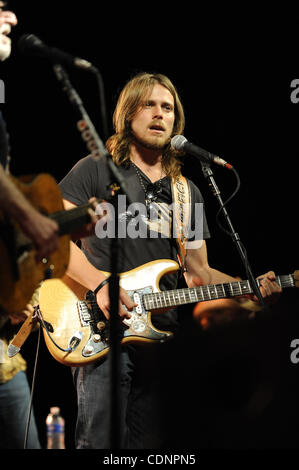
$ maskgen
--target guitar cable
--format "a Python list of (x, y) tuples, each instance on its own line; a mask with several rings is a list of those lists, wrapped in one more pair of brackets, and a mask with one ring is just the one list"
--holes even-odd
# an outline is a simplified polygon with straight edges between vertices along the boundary
[(35, 358), (31, 388), (30, 399), (27, 418), (26, 423), (25, 433), (24, 444), (24, 449), (27, 449), (28, 435), (29, 429), (32, 410), (33, 400), (35, 385), (36, 373), (38, 360), (40, 345), (40, 339), (41, 333), (39, 327), (38, 332), (38, 339)]
[(46, 332), (49, 338), (56, 347), (63, 352), (72, 352), (74, 348), (75, 345), (70, 345), (70, 347), (66, 349), (64, 348), (63, 348), (56, 343), (52, 337), (42, 316), (42, 314), (38, 306), (37, 311), (38, 317), (40, 321), (42, 326)]
[[(24, 442), (24, 449), (27, 449), (28, 437), (30, 423), (32, 411), (34, 391), (35, 389), (35, 383), (37, 366), (40, 347), (41, 329), (42, 328), (38, 328), (38, 338), (36, 352), (33, 372), (31, 388), (27, 419), (26, 420), (26, 424)], [(64, 352), (70, 352), (73, 350), (74, 346), (69, 347), (68, 349), (64, 349), (59, 346), (53, 339), (50, 334), (40, 311), (39, 306), (35, 306), (34, 309), (40, 323), (47, 333), (50, 339), (57, 348)]]

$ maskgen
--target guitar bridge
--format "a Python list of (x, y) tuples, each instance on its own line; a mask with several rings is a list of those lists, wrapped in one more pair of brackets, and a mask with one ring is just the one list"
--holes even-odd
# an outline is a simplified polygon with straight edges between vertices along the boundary
[(88, 326), (89, 326), (91, 319), (91, 317), (86, 301), (78, 301), (77, 304), (78, 311), (81, 324), (83, 327)]

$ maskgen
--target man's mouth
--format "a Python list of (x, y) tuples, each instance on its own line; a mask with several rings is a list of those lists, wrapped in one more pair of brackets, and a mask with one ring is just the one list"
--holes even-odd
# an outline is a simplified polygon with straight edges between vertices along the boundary
[(164, 127), (160, 125), (154, 124), (155, 125), (151, 125), (149, 128), (150, 130), (158, 132), (164, 132), (165, 130), (165, 128)]

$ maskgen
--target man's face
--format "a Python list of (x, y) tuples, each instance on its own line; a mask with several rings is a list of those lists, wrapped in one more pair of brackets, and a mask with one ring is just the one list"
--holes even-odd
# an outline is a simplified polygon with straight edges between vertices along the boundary
[(0, 0), (0, 60), (3, 61), (8, 58), (11, 52), (11, 41), (8, 35), (11, 30), (11, 26), (15, 26), (17, 23), (17, 19), (14, 13), (10, 11), (3, 11), (2, 8), (5, 4)]
[(134, 138), (138, 143), (147, 148), (155, 150), (164, 148), (169, 141), (172, 134), (175, 119), (174, 104), (174, 98), (167, 88), (159, 84), (155, 84), (150, 95), (141, 105), (134, 117), (131, 123), (131, 127)]

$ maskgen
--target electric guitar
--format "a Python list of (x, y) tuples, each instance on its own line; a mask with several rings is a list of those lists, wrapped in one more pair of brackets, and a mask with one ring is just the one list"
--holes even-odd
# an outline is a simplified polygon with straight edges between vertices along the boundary
[[(45, 341), (49, 351), (55, 359), (65, 365), (74, 366), (80, 366), (104, 358), (109, 349), (109, 322), (98, 307), (94, 294), (66, 275), (61, 279), (54, 279), (46, 280), (41, 286), (39, 298), (39, 307)], [(165, 341), (172, 336), (172, 332), (162, 331), (154, 327), (151, 321), (151, 312), (169, 308), (180, 305), (205, 301), (215, 299), (228, 298), (252, 293), (249, 281), (240, 281), (229, 283), (202, 286), (166, 291), (160, 291), (159, 286), (160, 281), (163, 276), (179, 269), (178, 264), (172, 260), (164, 259), (150, 262), (130, 271), (120, 274), (120, 286), (124, 288), (137, 305), (131, 313), (131, 319), (125, 319), (121, 322), (122, 334), (121, 343), (130, 342), (134, 343), (145, 342)], [(292, 275), (278, 276), (275, 281), (283, 288), (299, 286), (299, 270)], [(105, 272), (106, 277), (110, 274)]]
[(54, 178), (46, 173), (35, 176), (25, 176), (18, 179), (11, 177), (14, 183), (35, 208), (57, 222), (60, 236), (58, 249), (40, 262), (36, 262), (36, 252), (31, 241), (22, 231), (17, 222), (9, 219), (6, 214), (0, 211), (0, 257), (1, 261), (0, 274), (0, 306), (7, 313), (13, 313), (23, 310), (41, 281), (47, 277), (61, 278), (66, 271), (69, 261), (69, 234), (91, 221), (87, 210), (92, 207), (89, 203), (67, 211), (63, 207), (61, 192)]

